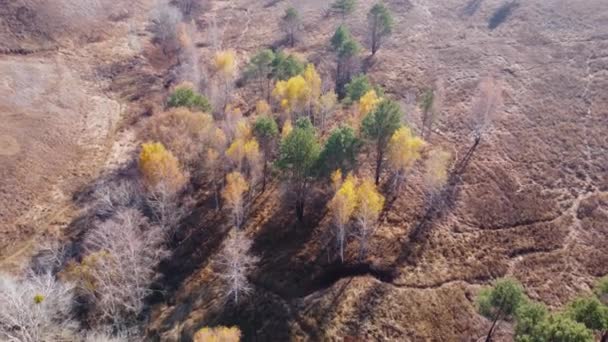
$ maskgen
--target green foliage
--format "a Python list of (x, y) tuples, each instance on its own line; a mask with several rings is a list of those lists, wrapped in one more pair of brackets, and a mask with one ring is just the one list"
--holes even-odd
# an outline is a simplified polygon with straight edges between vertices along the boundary
[(287, 22), (291, 22), (299, 20), (299, 14), (297, 10), (293, 7), (288, 7), (290, 8), (287, 8), (283, 17), (283, 20)]
[(353, 12), (357, 4), (357, 0), (337, 0), (332, 4), (331, 8), (336, 12), (342, 15), (343, 17)]
[(494, 319), (499, 315), (504, 317), (513, 316), (519, 306), (525, 298), (522, 286), (516, 280), (505, 278), (496, 281), (495, 285), (491, 288), (488, 288), (481, 291), (477, 299), (479, 313), (488, 318)]
[(600, 300), (601, 301), (606, 305), (608, 305), (608, 276), (605, 276), (599, 280), (594, 290), (595, 293)]
[(545, 306), (541, 303), (529, 302), (524, 302), (516, 309), (515, 315), (517, 323), (515, 327), (515, 341), (534, 341), (535, 336), (539, 336), (539, 325), (548, 317), (548, 312)]
[(270, 140), (277, 137), (279, 132), (278, 127), (275, 120), (271, 118), (266, 116), (261, 116), (263, 117), (258, 117), (254, 123), (253, 127), (253, 131), (256, 137), (260, 141)]
[(346, 89), (347, 99), (352, 102), (360, 101), (358, 100), (369, 91), (373, 89), (371, 84), (369, 81), (367, 75), (362, 74), (355, 77), (346, 85)]
[(342, 46), (346, 41), (351, 40), (351, 35), (348, 29), (345, 25), (340, 25), (336, 30), (334, 34), (331, 39), (331, 45), (334, 51), (339, 51)]
[(348, 39), (350, 40), (345, 41), (342, 45), (338, 51), (338, 57), (341, 59), (347, 59), (351, 58), (355, 56), (359, 53), (360, 49), (360, 47), (358, 43), (353, 39)]
[(212, 108), (207, 98), (195, 92), (192, 88), (185, 86), (180, 86), (175, 89), (173, 93), (169, 97), (167, 103), (168, 107), (186, 107), (191, 109), (200, 111), (205, 112), (211, 112)]
[(604, 305), (595, 297), (585, 297), (581, 298), (578, 298), (569, 304), (566, 311), (567, 316), (577, 322), (584, 324), (589, 329), (597, 331), (603, 331), (608, 330), (608, 307)]
[(272, 77), (278, 80), (286, 80), (291, 78), (302, 73), (305, 68), (305, 64), (293, 56), (291, 55), (287, 55), (282, 52), (277, 52), (274, 59), (272, 63)]
[(45, 300), (45, 296), (41, 294), (36, 294), (34, 297), (34, 302), (35, 304), (39, 304), (41, 303)]
[(391, 34), (394, 26), (394, 21), (392, 15), (388, 9), (383, 3), (378, 3), (373, 6), (368, 14), (368, 20), (370, 25), (371, 37), (371, 44), (372, 54), (375, 54), (379, 48), (383, 38)]
[(318, 168), (321, 173), (326, 175), (335, 170), (339, 169), (345, 171), (351, 170), (356, 162), (357, 153), (361, 145), (359, 140), (356, 136), (354, 130), (350, 127), (344, 125), (333, 130), (324, 147), (319, 157)]
[(246, 77), (259, 77), (268, 78), (271, 76), (272, 68), (273, 63), (275, 59), (275, 55), (273, 51), (269, 49), (263, 49), (258, 52), (251, 58), (249, 63), (246, 69)]
[(375, 110), (366, 115), (362, 122), (362, 130), (363, 134), (366, 138), (373, 139), (384, 145), (388, 142), (388, 140), (392, 135), (401, 125), (401, 119), (403, 114), (398, 104), (394, 101), (385, 99), (377, 106)]
[(312, 175), (313, 167), (315, 165), (320, 153), (320, 146), (317, 140), (314, 127), (308, 118), (302, 118), (297, 121), (293, 130), (282, 140), (279, 151), (279, 157), (277, 161), (277, 167), (282, 170), (290, 172), (294, 176), (298, 178), (308, 177)]
[(527, 339), (520, 341), (533, 342), (592, 342), (593, 338), (592, 333), (582, 324), (574, 321), (564, 315), (552, 315), (545, 320), (539, 325), (537, 333)]
[(435, 98), (434, 91), (431, 89), (427, 89), (422, 96), (420, 104), (421, 109), (423, 113), (427, 113), (431, 111), (434, 101), (434, 96)]

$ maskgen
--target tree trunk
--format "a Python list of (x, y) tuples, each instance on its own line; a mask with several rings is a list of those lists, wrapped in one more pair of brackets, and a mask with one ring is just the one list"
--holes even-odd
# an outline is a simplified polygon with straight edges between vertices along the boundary
[(608, 342), (608, 330), (605, 330), (603, 334), (600, 341), (603, 342)]
[(379, 141), (377, 144), (377, 157), (376, 161), (375, 180), (375, 184), (379, 186), (381, 170), (383, 158), (383, 149)]
[(264, 159), (263, 176), (262, 193), (264, 193), (266, 188), (267, 178), (267, 167), (268, 163), (266, 153), (265, 154)]

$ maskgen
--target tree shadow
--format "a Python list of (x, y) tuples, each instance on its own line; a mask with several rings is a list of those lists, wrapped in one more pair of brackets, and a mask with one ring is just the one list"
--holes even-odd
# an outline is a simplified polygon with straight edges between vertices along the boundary
[(483, 0), (470, 0), (461, 11), (461, 17), (468, 17), (472, 16), (477, 12), (480, 7)]
[(520, 4), (516, 1), (512, 1), (504, 4), (497, 9), (490, 18), (488, 22), (488, 29), (493, 30), (505, 22), (512, 13)]

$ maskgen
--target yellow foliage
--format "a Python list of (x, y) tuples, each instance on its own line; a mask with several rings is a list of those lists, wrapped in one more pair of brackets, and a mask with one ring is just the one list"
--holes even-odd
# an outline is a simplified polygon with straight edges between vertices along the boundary
[(41, 294), (36, 294), (33, 299), (34, 299), (34, 303), (36, 304), (40, 304), (41, 303), (45, 300), (45, 296)]
[(380, 101), (380, 99), (377, 95), (375, 91), (376, 90), (370, 90), (362, 96), (359, 101), (359, 110), (361, 117), (363, 117), (374, 110)]
[(200, 157), (201, 145), (209, 142), (214, 125), (213, 119), (211, 115), (200, 112), (193, 112), (189, 109), (184, 107), (178, 107), (156, 115), (149, 121), (145, 134), (145, 138), (160, 142), (174, 153), (183, 162), (188, 163)]
[(269, 104), (264, 100), (258, 100), (256, 104), (256, 113), (261, 116), (271, 114), (271, 108)]
[(316, 70), (314, 64), (308, 64), (303, 74), (303, 76), (306, 82), (308, 94), (307, 94), (309, 105), (318, 100), (321, 95), (321, 91), (322, 81), (320, 76)]
[(261, 156), (259, 144), (255, 138), (251, 139), (245, 143), (244, 149), (245, 157), (250, 163), (253, 163), (259, 160)]
[(251, 138), (252, 136), (252, 130), (247, 120), (243, 119), (239, 119), (236, 124), (235, 131), (235, 139), (241, 139), (246, 140)]
[(334, 215), (337, 224), (342, 225), (346, 225), (352, 216), (357, 205), (357, 198), (356, 187), (357, 179), (350, 174), (342, 183), (338, 190), (332, 199), (329, 205)]
[(420, 138), (414, 135), (409, 127), (401, 127), (394, 133), (389, 142), (388, 151), (388, 157), (391, 167), (398, 170), (404, 170), (410, 168), (421, 156), (421, 152), (426, 143)]
[(79, 286), (88, 291), (93, 292), (97, 289), (97, 283), (95, 275), (95, 270), (100, 267), (101, 264), (110, 262), (110, 263), (114, 262), (114, 259), (106, 250), (96, 252), (85, 255), (80, 263), (70, 262), (66, 268), (65, 275), (68, 280), (79, 283)]
[(448, 179), (448, 169), (451, 158), (451, 154), (448, 152), (438, 148), (439, 149), (433, 149), (429, 154), (428, 158), (425, 163), (425, 180), (428, 185), (434, 188), (439, 188), (446, 184)]
[(285, 138), (292, 132), (293, 128), (292, 124), (290, 120), (286, 120), (284, 124), (281, 132), (281, 136), (283, 139)]
[(357, 200), (356, 211), (359, 218), (368, 222), (372, 222), (377, 220), (382, 209), (383, 208), (385, 199), (383, 195), (379, 193), (373, 181), (365, 178), (357, 188)]
[(311, 93), (311, 91), (306, 80), (301, 74), (293, 77), (286, 81), (278, 81), (272, 94), (275, 99), (280, 102), (283, 109), (290, 113), (302, 109), (306, 105)]
[(338, 101), (337, 96), (337, 94), (333, 91), (328, 91), (319, 98), (320, 105), (323, 111), (330, 111), (334, 108)]
[(241, 333), (237, 327), (229, 327), (219, 326), (217, 327), (205, 327), (199, 330), (194, 336), (193, 342), (240, 342)]
[(226, 151), (226, 156), (232, 161), (240, 166), (243, 159), (245, 155), (245, 141), (242, 139), (238, 139), (237, 137), (228, 148)]
[(254, 166), (260, 160), (261, 156), (259, 145), (256, 139), (254, 138), (247, 140), (247, 141), (241, 138), (236, 138), (227, 150), (226, 152), (226, 156), (240, 167), (245, 158), (250, 164), (250, 166)]
[(139, 168), (146, 185), (153, 189), (158, 185), (162, 183), (169, 188), (167, 190), (175, 192), (181, 189), (186, 182), (186, 178), (180, 167), (179, 162), (170, 151), (166, 150), (164, 146), (160, 143), (151, 143), (143, 143), (139, 158)]
[(225, 77), (233, 77), (236, 72), (236, 56), (234, 51), (230, 50), (223, 50), (225, 51), (220, 51), (215, 54), (214, 61), (214, 65), (215, 69)]
[(213, 133), (212, 138), (212, 144), (217, 150), (222, 151), (223, 151), (226, 146), (228, 142), (227, 136), (226, 135), (222, 129), (218, 127), (216, 127)]
[(227, 203), (231, 206), (235, 206), (241, 203), (244, 193), (249, 190), (249, 186), (247, 182), (240, 172), (230, 172), (226, 177), (226, 185), (222, 192), (222, 196)]
[(338, 191), (338, 190), (342, 184), (342, 173), (341, 169), (337, 169), (331, 173), (331, 179), (334, 190), (334, 191)]

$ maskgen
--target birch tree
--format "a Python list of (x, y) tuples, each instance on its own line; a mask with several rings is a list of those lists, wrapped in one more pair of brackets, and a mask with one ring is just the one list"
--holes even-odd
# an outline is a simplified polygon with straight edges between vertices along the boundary
[(258, 257), (252, 255), (251, 250), (252, 241), (242, 232), (232, 231), (225, 243), (215, 262), (215, 270), (224, 285), (224, 297), (226, 301), (233, 301), (237, 304), (254, 290), (247, 277), (249, 273), (253, 270), (259, 261)]

